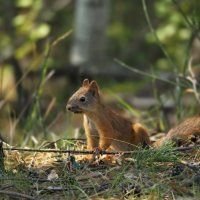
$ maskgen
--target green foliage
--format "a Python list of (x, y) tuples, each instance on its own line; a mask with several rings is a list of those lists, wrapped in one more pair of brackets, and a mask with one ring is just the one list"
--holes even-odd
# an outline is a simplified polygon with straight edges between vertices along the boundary
[(25, 1), (21, 0), (13, 1), (7, 1), (3, 0), (2, 9), (8, 10), (9, 14), (6, 12), (2, 12), (1, 18), (2, 24), (1, 22), (1, 26), (5, 32), (1, 32), (1, 40), (4, 42), (0, 44), (0, 50), (5, 49), (3, 55), (7, 57), (14, 55), (18, 59), (23, 59), (27, 56), (34, 51), (33, 46), (34, 42), (36, 42), (48, 36), (50, 32), (50, 26), (44, 21), (39, 21), (38, 17), (43, 7), (43, 2), (38, 0), (34, 1)]
[(147, 149), (143, 148), (139, 148), (136, 154), (134, 154), (135, 164), (137, 168), (143, 168), (144, 166), (147, 167), (147, 166), (154, 167), (158, 165), (158, 163), (163, 163), (167, 162), (176, 163), (180, 160), (179, 154), (178, 154), (173, 151), (174, 149), (172, 144), (171, 143), (167, 143), (158, 149), (150, 148)]
[(5, 184), (11, 184), (13, 188), (14, 187), (17, 191), (24, 193), (28, 193), (30, 191), (31, 187), (31, 182), (29, 178), (27, 176), (25, 172), (26, 171), (21, 171), (19, 166), (19, 168), (18, 169), (14, 169), (12, 173), (12, 171), (7, 172), (6, 175), (6, 176), (0, 178), (2, 179), (1, 182), (3, 182)]
[[(185, 68), (185, 63), (188, 59), (189, 55), (188, 55), (190, 40), (193, 39), (194, 34), (199, 26), (199, 16), (195, 13), (199, 12), (200, 7), (198, 6), (198, 2), (195, 0), (190, 1), (186, 0), (179, 2), (175, 0), (171, 0), (169, 1), (156, 1), (154, 5), (154, 9), (159, 22), (158, 26), (154, 27), (157, 35), (160, 41), (164, 46), (169, 55), (173, 60), (179, 68), (179, 72), (184, 72)], [(155, 64), (158, 69), (165, 70), (170, 70), (168, 63), (169, 60), (161, 57), (157, 60)], [(155, 43), (156, 41), (154, 36), (151, 32), (146, 35), (147, 40), (151, 43)]]
[(75, 141), (65, 139), (61, 139), (56, 142), (58, 149), (75, 149), (76, 145), (75, 147)]

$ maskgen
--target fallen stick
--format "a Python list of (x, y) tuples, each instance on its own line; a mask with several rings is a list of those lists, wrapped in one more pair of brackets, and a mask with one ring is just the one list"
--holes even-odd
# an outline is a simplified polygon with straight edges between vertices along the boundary
[[(55, 153), (62, 153), (77, 154), (94, 154), (95, 152), (96, 151), (80, 150), (67, 150), (51, 149), (40, 149), (28, 148), (12, 147), (11, 148), (5, 147), (7, 148), (3, 148), (3, 150), (13, 151), (17, 150), (18, 151), (23, 151), (36, 152), (40, 152)], [(128, 153), (132, 153), (130, 152), (134, 153), (132, 151), (122, 152), (114, 152), (102, 151), (101, 154), (113, 154)]]
[[(4, 147), (3, 150), (13, 151), (18, 150), (16, 151), (21, 151), (38, 152), (56, 153), (61, 153), (78, 154), (95, 154), (96, 152), (97, 151), (80, 150), (68, 150), (50, 149), (41, 149), (29, 148), (11, 147)], [(101, 151), (100, 154), (105, 155), (103, 154), (107, 155), (124, 154), (133, 154), (137, 152), (137, 150), (133, 151)], [(172, 150), (172, 151), (176, 152), (177, 151), (182, 151), (195, 150), (199, 148), (200, 146), (200, 145), (196, 145), (198, 146), (190, 147), (179, 147)]]
[(0, 190), (0, 194), (3, 194), (17, 198), (16, 197), (32, 200), (37, 200), (37, 199), (33, 197), (22, 193), (10, 191), (4, 190)]

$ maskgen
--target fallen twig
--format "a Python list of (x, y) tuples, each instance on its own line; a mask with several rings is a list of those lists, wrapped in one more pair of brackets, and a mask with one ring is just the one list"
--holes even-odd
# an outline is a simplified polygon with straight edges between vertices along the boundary
[(23, 199), (37, 200), (37, 199), (33, 197), (22, 193), (10, 191), (4, 190), (0, 190), (0, 194), (4, 194), (9, 196), (16, 197), (25, 198)]
[[(96, 152), (97, 151), (81, 150), (68, 150), (50, 149), (41, 149), (29, 148), (11, 147), (4, 147), (3, 150), (13, 151), (18, 150), (16, 151), (21, 151), (38, 152), (56, 153), (61, 153), (78, 154), (95, 154)], [(137, 153), (137, 150), (133, 151), (103, 151), (99, 153), (103, 155), (107, 155), (126, 154), (132, 154)], [(200, 145), (195, 145), (197, 146), (189, 147), (178, 147), (172, 150), (172, 151), (176, 152), (177, 151), (182, 151), (195, 150), (199, 148), (200, 146)]]
[(190, 146), (186, 147), (178, 147), (173, 150), (174, 151), (182, 151), (195, 150), (199, 148), (200, 148), (200, 145), (195, 145), (197, 146), (189, 147)]
[[(51, 149), (43, 149), (27, 148), (13, 147), (9, 148), (5, 147), (7, 148), (3, 148), (3, 150), (13, 151), (17, 150), (18, 151), (24, 151), (35, 152), (39, 152), (56, 153), (61, 153), (78, 154), (94, 154), (95, 152), (96, 151), (80, 150), (67, 150)], [(101, 154), (116, 154), (133, 153), (132, 151), (122, 152), (114, 152), (102, 151)]]
[[(54, 192), (60, 191), (75, 190), (79, 190), (79, 188), (75, 186), (73, 188), (73, 186), (69, 188), (70, 187), (55, 186), (49, 186), (46, 188), (38, 188), (36, 189), (40, 191), (40, 193), (49, 192), (47, 191)], [(85, 185), (81, 187), (84, 190), (89, 190), (94, 189), (94, 187), (93, 185), (86, 185), (85, 183)], [(104, 183), (100, 185), (99, 184), (99, 188), (98, 185), (96, 189), (95, 187), (96, 190), (101, 190), (101, 187), (107, 187), (111, 184), (109, 183)]]

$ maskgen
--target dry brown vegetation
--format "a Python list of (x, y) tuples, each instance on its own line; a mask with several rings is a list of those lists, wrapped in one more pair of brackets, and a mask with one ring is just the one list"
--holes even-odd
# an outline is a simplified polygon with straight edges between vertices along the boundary
[(192, 199), (196, 199), (200, 197), (199, 191), (200, 183), (200, 153), (198, 145), (185, 148), (181, 147), (175, 149), (169, 144), (158, 150), (151, 149), (139, 149), (128, 155), (124, 156), (119, 154), (113, 155), (103, 155), (93, 160), (87, 159), (93, 155), (76, 155), (74, 150), (83, 150), (84, 145), (76, 141), (72, 153), (38, 152), (21, 151), (17, 150), (4, 150), (4, 164), (5, 170), (1, 177), (1, 184), (0, 189), (1, 199), (10, 199), (14, 198), (21, 199), (108, 199), (177, 199), (183, 197), (187, 197)]

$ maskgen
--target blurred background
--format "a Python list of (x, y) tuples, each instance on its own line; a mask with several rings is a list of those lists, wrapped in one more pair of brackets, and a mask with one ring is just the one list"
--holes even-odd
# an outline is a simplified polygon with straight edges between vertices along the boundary
[(36, 146), (45, 141), (50, 141), (62, 138), (74, 137), (82, 133), (81, 123), (81, 117), (67, 112), (65, 108), (67, 100), (80, 85), (84, 78), (96, 79), (101, 87), (106, 103), (133, 120), (143, 122), (151, 132), (167, 131), (170, 127), (186, 117), (199, 114), (199, 107), (200, 99), (199, 95), (200, 53), (200, 2), (196, 0), (128, 0), (124, 1), (118, 0), (24, 0), (0, 0), (0, 107), (0, 137), (9, 144), (16, 145), (29, 145)]

